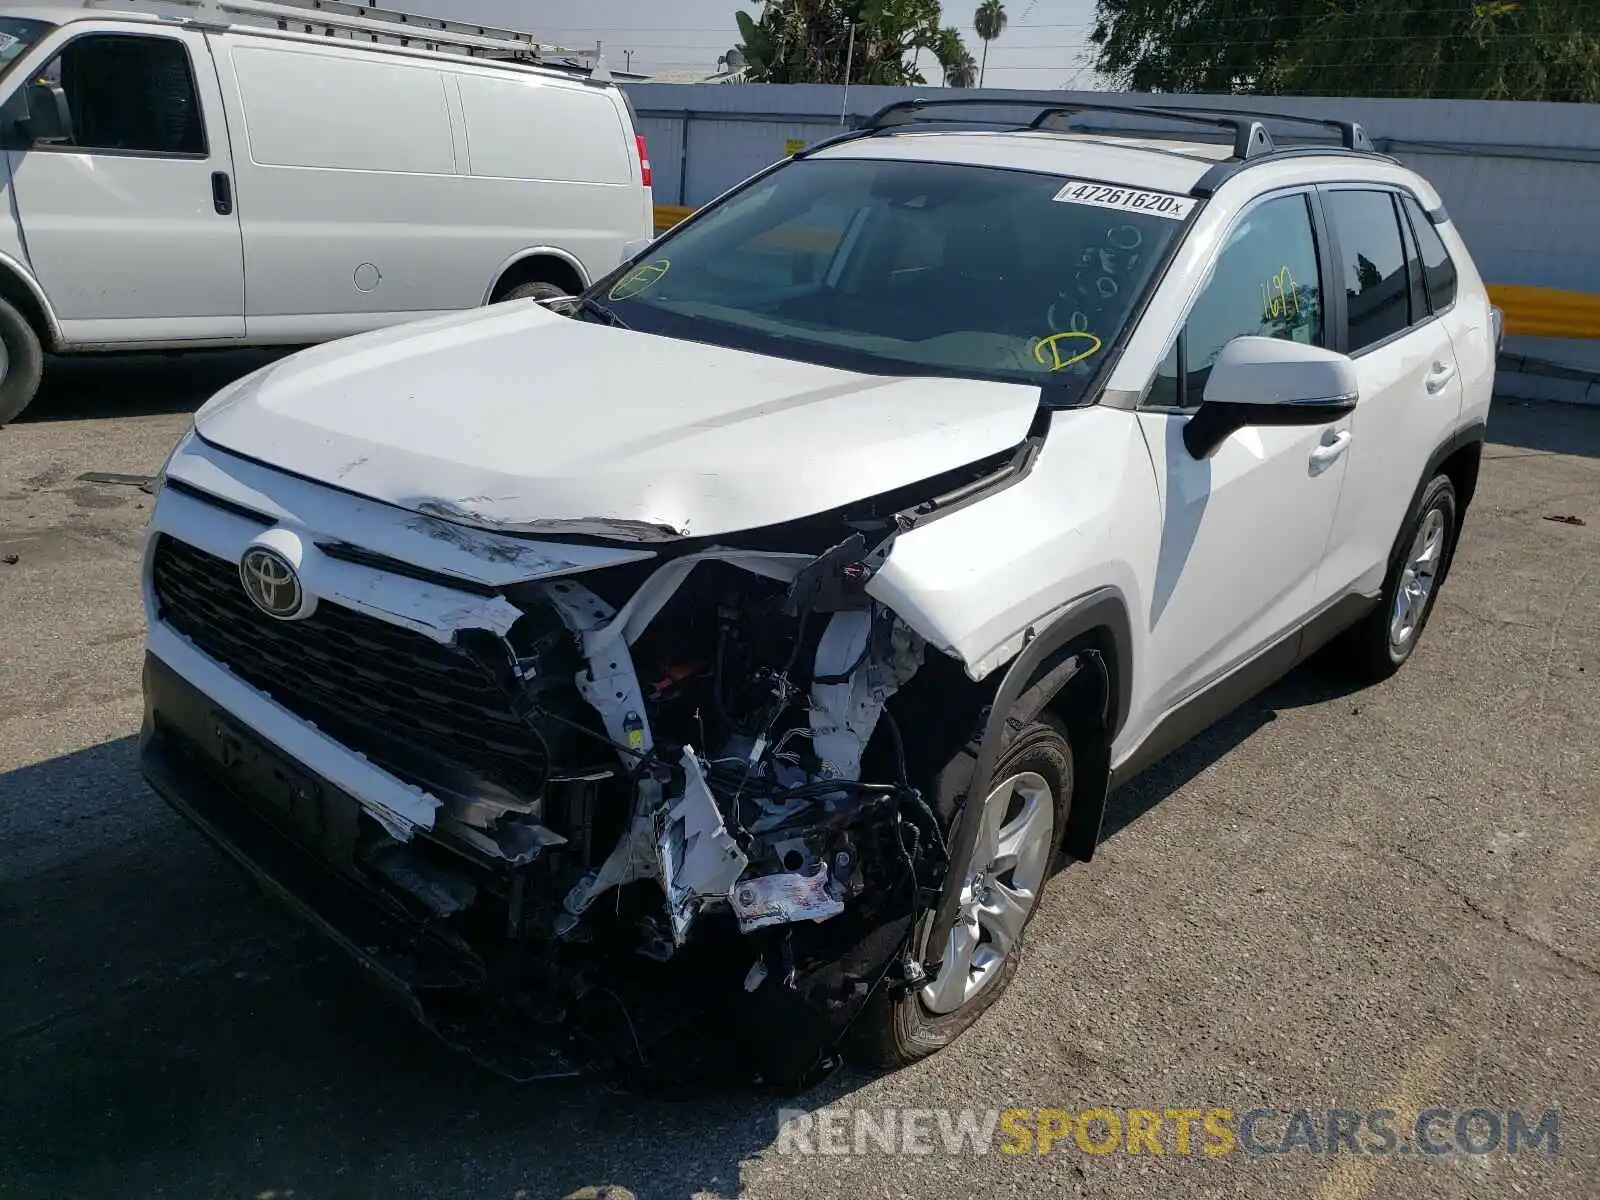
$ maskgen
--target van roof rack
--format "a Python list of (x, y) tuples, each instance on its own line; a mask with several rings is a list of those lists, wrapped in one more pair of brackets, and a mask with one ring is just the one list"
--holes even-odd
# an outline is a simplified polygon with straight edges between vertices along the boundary
[[(1180, 107), (1076, 101), (1062, 104), (1012, 97), (994, 98), (919, 98), (891, 103), (866, 118), (849, 133), (813, 146), (811, 150), (854, 137), (869, 136), (916, 124), (980, 125), (992, 128), (1067, 131), (1070, 121), (1085, 113), (1115, 114), (1142, 119), (1212, 127), (1232, 134), (1232, 157), (1217, 167), (1226, 167), (1229, 173), (1247, 163), (1268, 155), (1306, 152), (1307, 148), (1278, 148), (1263, 122), (1272, 121), (1314, 125), (1338, 131), (1343, 151), (1362, 154), (1377, 154), (1371, 139), (1359, 123), (1205, 104)], [(1034, 116), (1023, 125), (996, 119), (937, 116), (952, 108), (1021, 108), (1034, 110)]]
[[(156, 0), (152, 3), (135, 0), (85, 0), (85, 7), (121, 8), (133, 11), (180, 11), (197, 21), (274, 27), (280, 30), (302, 32), (465, 55), (471, 57), (524, 62), (591, 74), (599, 61), (599, 48), (573, 49), (540, 41), (534, 33), (430, 16), (338, 0)], [(590, 60), (587, 64), (564, 60)]]

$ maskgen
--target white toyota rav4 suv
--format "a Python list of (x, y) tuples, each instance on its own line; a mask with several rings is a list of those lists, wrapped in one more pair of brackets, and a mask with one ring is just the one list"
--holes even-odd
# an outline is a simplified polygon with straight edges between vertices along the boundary
[(1276, 146), (1259, 114), (1117, 108), (1113, 133), (1075, 129), (1092, 105), (957, 123), (939, 103), (911, 102), (755, 175), (575, 298), (508, 303), (315, 347), (237, 381), (205, 405), (166, 466), (147, 541), (144, 773), (169, 802), (391, 985), (432, 1029), (518, 1079), (563, 1072), (648, 1043), (738, 1041), (774, 1076), (804, 1078), (837, 1047), (897, 1065), (944, 1047), (998, 998), (1018, 964), (1024, 930), (1055, 867), (1094, 854), (1108, 791), (1337, 635), (1341, 662), (1377, 679), (1411, 656), (1448, 570), (1478, 473), (1501, 321), (1434, 188), (1339, 121), (1338, 145)]

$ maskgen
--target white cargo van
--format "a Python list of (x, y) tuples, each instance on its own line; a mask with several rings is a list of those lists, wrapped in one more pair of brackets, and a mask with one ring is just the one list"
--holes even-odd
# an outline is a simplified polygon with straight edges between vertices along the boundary
[(0, 425), (20, 413), (38, 388), (44, 350), (58, 353), (308, 344), (507, 299), (573, 293), (618, 265), (627, 246), (654, 233), (650, 166), (627, 99), (599, 72), (557, 69), (479, 56), (528, 43), (407, 28), (404, 45), (388, 22), (285, 2), (89, 3), (7, 8), (0, 15), (0, 190)]

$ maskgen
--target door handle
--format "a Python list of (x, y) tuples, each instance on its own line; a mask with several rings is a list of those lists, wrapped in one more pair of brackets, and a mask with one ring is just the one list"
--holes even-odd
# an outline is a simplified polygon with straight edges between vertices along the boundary
[(211, 176), (214, 207), (217, 214), (225, 216), (233, 214), (233, 202), (230, 176), (225, 172), (217, 171)]
[(1353, 434), (1347, 429), (1335, 431), (1330, 429), (1322, 437), (1321, 444), (1312, 451), (1310, 457), (1310, 474), (1317, 475), (1324, 471), (1348, 450)]
[(1445, 387), (1454, 376), (1456, 370), (1455, 365), (1435, 360), (1432, 370), (1425, 378), (1425, 386), (1428, 394), (1436, 394)]

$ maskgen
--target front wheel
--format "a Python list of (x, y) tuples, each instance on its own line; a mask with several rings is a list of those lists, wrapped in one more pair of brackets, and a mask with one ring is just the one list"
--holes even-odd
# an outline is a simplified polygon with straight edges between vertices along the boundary
[[(956, 921), (946, 938), (939, 972), (916, 989), (895, 994), (880, 990), (861, 1013), (852, 1032), (853, 1055), (870, 1065), (892, 1069), (911, 1064), (949, 1045), (999, 999), (1020, 964), (1024, 931), (1035, 913), (1040, 895), (1058, 863), (1058, 848), (1070, 808), (1073, 784), (1072, 753), (1065, 728), (1048, 716), (1025, 727), (997, 764), (987, 787), (970, 789), (967, 803), (982, 803), (979, 834), (967, 862), (950, 866), (961, 875), (961, 898)], [(921, 940), (933, 918), (930, 912), (913, 936)]]
[(568, 296), (572, 293), (554, 284), (542, 281), (534, 281), (518, 285), (510, 289), (500, 298), (501, 302), (523, 299), (531, 299), (537, 301), (545, 301)]
[(41, 383), (43, 370), (43, 352), (38, 336), (20, 312), (5, 300), (0, 299), (0, 427), (18, 417), (34, 398)]

